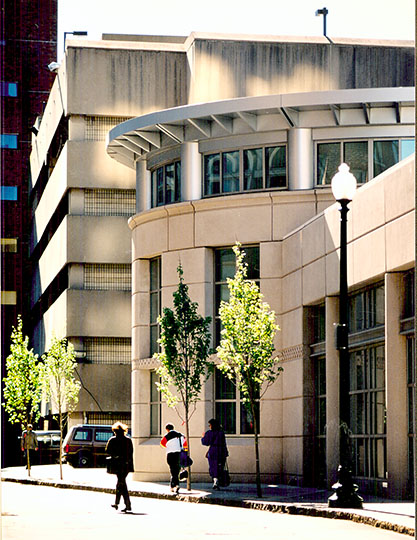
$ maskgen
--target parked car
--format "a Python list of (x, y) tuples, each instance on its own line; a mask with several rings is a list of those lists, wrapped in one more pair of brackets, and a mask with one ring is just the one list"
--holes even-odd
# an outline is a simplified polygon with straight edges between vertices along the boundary
[(74, 467), (92, 467), (103, 466), (105, 463), (105, 449), (107, 442), (113, 435), (112, 429), (111, 425), (80, 424), (71, 427), (68, 432), (64, 440), (63, 447), (63, 461), (65, 461)]
[(36, 430), (35, 432), (37, 436), (39, 448), (39, 464), (54, 463), (59, 463), (59, 455), (61, 434), (59, 430), (52, 430), (44, 431)]

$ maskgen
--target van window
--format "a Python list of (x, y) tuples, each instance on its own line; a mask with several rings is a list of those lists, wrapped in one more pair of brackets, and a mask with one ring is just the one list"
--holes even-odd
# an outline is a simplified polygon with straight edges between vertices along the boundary
[(74, 440), (77, 441), (91, 441), (92, 439), (92, 434), (91, 429), (77, 429), (77, 430), (74, 436)]
[(96, 430), (95, 436), (95, 440), (98, 441), (103, 442), (107, 442), (112, 436), (114, 434), (110, 431), (108, 431)]

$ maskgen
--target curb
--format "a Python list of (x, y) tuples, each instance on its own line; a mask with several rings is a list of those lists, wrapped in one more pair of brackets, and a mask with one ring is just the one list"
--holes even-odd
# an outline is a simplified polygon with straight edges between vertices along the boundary
[[(368, 525), (379, 528), (414, 537), (414, 528), (409, 527), (348, 511), (324, 508), (318, 508), (314, 506), (310, 506), (306, 503), (299, 504), (295, 503), (265, 502), (246, 500), (229, 499), (220, 497), (212, 497), (208, 498), (182, 494), (176, 495), (143, 491), (129, 490), (130, 496), (135, 497), (150, 498), (185, 502), (197, 504), (208, 504), (251, 509), (285, 514), (300, 515), (311, 517), (318, 517), (332, 519), (348, 520), (354, 522)], [(109, 488), (61, 482), (56, 482), (29, 478), (25, 479), (9, 478), (0, 478), (5, 482), (11, 482), (29, 485), (37, 485), (45, 487), (49, 487), (115, 494), (115, 489)]]

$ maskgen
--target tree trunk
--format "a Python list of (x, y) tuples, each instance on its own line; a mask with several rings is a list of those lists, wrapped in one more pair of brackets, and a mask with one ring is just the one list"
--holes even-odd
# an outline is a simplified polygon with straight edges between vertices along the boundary
[(251, 398), (250, 406), (251, 404), (251, 410), (253, 419), (254, 431), (255, 453), (256, 477), (257, 497), (262, 498), (261, 478), (260, 469), (259, 443), (258, 432), (257, 418), (256, 413), (256, 409), (254, 401)]
[(28, 474), (29, 478), (31, 475), (31, 470), (30, 457), (30, 453), (26, 443), (26, 455), (27, 465)]
[(60, 436), (59, 455), (60, 476), (60, 479), (63, 480), (63, 476), (62, 457), (62, 446), (63, 440), (62, 442), (63, 430), (63, 424), (62, 413), (60, 410), (59, 415), (59, 420)]
[[(186, 407), (185, 414), (186, 437), (186, 438), (188, 450), (188, 456), (190, 456), (190, 449), (189, 428), (189, 422), (188, 411), (188, 407)], [(188, 472), (187, 483), (187, 490), (191, 492), (191, 468), (189, 465), (187, 468)]]

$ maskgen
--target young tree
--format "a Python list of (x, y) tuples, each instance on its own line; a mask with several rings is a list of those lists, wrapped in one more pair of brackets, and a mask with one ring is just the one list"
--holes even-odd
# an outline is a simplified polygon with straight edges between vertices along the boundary
[(49, 400), (58, 417), (60, 433), (61, 433), (59, 454), (60, 476), (61, 480), (63, 479), (62, 458), (62, 453), (63, 431), (68, 416), (74, 409), (78, 401), (78, 396), (81, 386), (80, 382), (74, 378), (74, 373), (76, 366), (74, 350), (74, 346), (64, 338), (58, 339), (54, 337), (50, 349), (42, 356), (43, 364), (43, 388), (45, 397)]
[(221, 362), (217, 367), (233, 382), (240, 391), (241, 398), (252, 417), (253, 422), (255, 449), (257, 495), (261, 497), (260, 463), (258, 437), (258, 409), (261, 392), (265, 393), (266, 389), (274, 382), (282, 370), (273, 354), (275, 333), (279, 329), (275, 321), (275, 314), (267, 303), (262, 301), (263, 297), (258, 286), (254, 281), (247, 279), (247, 264), (243, 262), (245, 254), (238, 243), (233, 249), (236, 257), (236, 272), (234, 278), (228, 280), (228, 285), (230, 296), (228, 303), (222, 300), (219, 311), (222, 327), (220, 344), (216, 349)]
[[(178, 289), (173, 293), (174, 303), (174, 309), (164, 308), (163, 315), (158, 318), (161, 331), (159, 342), (161, 346), (161, 351), (153, 356), (159, 360), (160, 366), (157, 370), (161, 378), (158, 388), (167, 401), (168, 406), (175, 408), (178, 414), (185, 424), (189, 456), (190, 454), (189, 420), (192, 414), (192, 407), (198, 400), (202, 385), (209, 372), (210, 341), (211, 337), (209, 327), (211, 320), (210, 316), (205, 318), (197, 314), (198, 304), (191, 301), (188, 292), (188, 286), (184, 283), (182, 265), (177, 268), (179, 279)], [(188, 466), (187, 490), (191, 490), (191, 476), (190, 469)], [(181, 401), (184, 413), (183, 417), (175, 406)], [(177, 395), (172, 392), (172, 387), (176, 387)]]
[[(40, 365), (38, 361), (38, 356), (32, 350), (28, 348), (29, 339), (27, 336), (23, 337), (23, 322), (19, 314), (17, 328), (13, 327), (11, 338), (10, 354), (6, 360), (6, 376), (3, 380), (4, 384), (4, 407), (9, 416), (9, 420), (12, 424), (16, 423), (20, 423), (23, 431), (28, 429), (28, 425), (36, 422), (40, 416), (40, 411), (39, 406), (41, 399), (42, 385), (40, 373)], [(31, 472), (30, 452), (26, 450), (27, 467), (29, 477)]]

